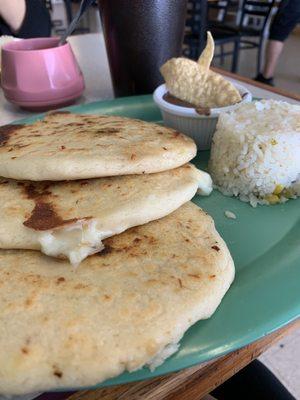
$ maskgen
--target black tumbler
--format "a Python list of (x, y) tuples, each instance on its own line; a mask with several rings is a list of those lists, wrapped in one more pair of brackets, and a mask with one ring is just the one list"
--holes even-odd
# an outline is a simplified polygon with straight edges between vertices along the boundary
[(163, 81), (159, 69), (164, 62), (173, 57), (181, 56), (187, 5), (187, 0), (99, 0), (99, 6), (110, 68), (113, 83), (114, 91), (116, 97), (138, 94), (145, 94), (152, 93)]

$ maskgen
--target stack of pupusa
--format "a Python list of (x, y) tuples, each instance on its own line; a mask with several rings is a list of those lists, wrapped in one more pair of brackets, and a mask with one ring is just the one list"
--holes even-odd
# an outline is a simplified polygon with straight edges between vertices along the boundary
[(54, 113), (34, 125), (3, 127), (0, 133), (0, 174), (4, 177), (0, 183), (1, 206), (0, 246), (5, 249), (37, 249), (56, 257), (67, 257), (78, 267), (73, 269), (69, 262), (52, 257), (46, 257), (37, 251), (0, 250), (0, 366), (0, 394), (19, 394), (61, 387), (75, 387), (91, 385), (117, 375), (125, 370), (134, 370), (147, 364), (155, 367), (178, 348), (177, 344), (188, 327), (199, 319), (208, 318), (215, 310), (233, 280), (234, 268), (229, 251), (215, 229), (212, 219), (196, 206), (188, 202), (195, 194), (199, 185), (205, 187), (209, 176), (186, 163), (194, 157), (196, 148), (192, 140), (174, 131), (154, 124), (112, 116), (82, 116), (65, 113)]
[(77, 265), (89, 255), (103, 250), (102, 240), (131, 228), (165, 216), (175, 210), (194, 196), (199, 185), (211, 184), (209, 175), (186, 163), (196, 155), (196, 147), (192, 140), (176, 132), (163, 127), (145, 122), (109, 116), (86, 116), (67, 113), (51, 113), (42, 121), (26, 127), (2, 127), (3, 142), (1, 147), (0, 176), (16, 179), (19, 181), (2, 179), (0, 189), (1, 197), (3, 202), (0, 211), (1, 224), (8, 228), (0, 231), (0, 248), (40, 250), (47, 255), (60, 258), (68, 258), (73, 265)]

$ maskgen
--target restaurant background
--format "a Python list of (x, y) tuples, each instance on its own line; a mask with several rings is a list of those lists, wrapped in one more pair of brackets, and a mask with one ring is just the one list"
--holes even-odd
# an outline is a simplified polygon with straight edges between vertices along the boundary
[[(300, 59), (300, 25), (299, 23), (286, 41), (275, 72), (275, 86), (295, 93), (300, 93), (300, 75), (299, 71)], [(78, 1), (62, 0), (46, 0), (50, 9), (53, 26), (52, 35), (58, 35), (64, 32), (71, 18), (75, 13), (78, 8)], [(252, 78), (256, 77), (257, 53), (257, 48), (252, 49), (239, 50), (239, 57), (237, 69), (237, 73), (245, 77)], [(102, 32), (101, 22), (97, 6), (95, 1), (94, 6), (89, 9), (82, 19), (74, 34), (81, 34)], [(213, 1), (209, 1), (211, 9), (207, 11), (208, 15), (211, 20), (219, 20), (223, 18), (224, 8), (229, 3), (241, 3), (241, 1)], [(230, 55), (223, 58), (219, 56), (221, 52), (221, 46), (217, 44), (213, 66), (220, 67), (226, 70), (230, 71), (232, 67), (232, 58)], [(268, 36), (270, 24), (277, 10), (276, 4), (280, 4), (280, 1), (275, 1), (275, 5), (272, 10), (263, 33), (262, 48), (262, 56), (261, 65), (264, 66), (264, 60), (266, 40)], [(234, 20), (239, 18), (239, 9), (236, 7), (229, 7), (224, 24), (231, 24)], [(259, 16), (252, 19), (248, 20), (249, 26), (255, 26), (259, 27), (261, 22)], [(232, 43), (223, 45), (223, 53), (231, 52), (233, 48)], [(189, 24), (187, 20), (186, 33), (186, 39), (190, 30)], [(200, 15), (195, 17), (195, 23), (199, 25), (196, 18), (200, 19)], [(197, 2), (189, 1), (190, 4)], [(254, 41), (259, 42), (255, 37)], [(201, 5), (202, 1), (197, 1)]]

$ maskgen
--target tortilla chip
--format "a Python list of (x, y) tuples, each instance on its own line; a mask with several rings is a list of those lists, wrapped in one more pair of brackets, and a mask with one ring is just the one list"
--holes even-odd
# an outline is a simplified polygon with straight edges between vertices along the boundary
[(213, 71), (209, 71), (207, 75), (205, 83), (203, 84), (201, 98), (201, 102), (205, 103), (200, 105), (212, 108), (215, 107), (223, 107), (231, 105), (241, 101), (241, 97), (239, 92), (232, 83)]
[(165, 80), (169, 92), (177, 98), (195, 105), (195, 107), (222, 107), (231, 105), (241, 101), (241, 97), (238, 91), (232, 83), (216, 73), (209, 70), (210, 64), (212, 60), (214, 51), (214, 41), (209, 31), (207, 34), (207, 45), (199, 58), (198, 62), (184, 58), (172, 58), (163, 65), (160, 70)]
[(196, 62), (185, 58), (172, 58), (163, 65), (160, 70), (164, 78), (170, 94), (180, 99), (194, 104), (199, 105), (202, 97), (202, 86), (206, 79), (207, 72), (203, 69), (200, 69)]
[(209, 70), (214, 54), (215, 46), (213, 38), (210, 32), (208, 30), (207, 35), (207, 41), (206, 46), (199, 58), (198, 61), (198, 65), (203, 68), (207, 71)]

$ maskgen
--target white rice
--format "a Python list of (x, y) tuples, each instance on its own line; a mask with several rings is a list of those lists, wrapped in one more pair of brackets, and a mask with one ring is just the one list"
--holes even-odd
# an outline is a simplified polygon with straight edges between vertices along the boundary
[(236, 219), (237, 217), (235, 216), (237, 215), (232, 212), (228, 210), (227, 209), (224, 213), (227, 218), (232, 219)]
[(209, 168), (215, 186), (223, 193), (230, 196), (238, 196), (242, 201), (249, 202), (254, 207), (258, 204), (271, 204), (286, 201), (292, 197), (300, 196), (300, 106), (280, 101), (268, 100), (263, 100), (250, 103), (246, 103), (231, 112), (221, 114), (219, 118), (216, 131), (213, 138)]

